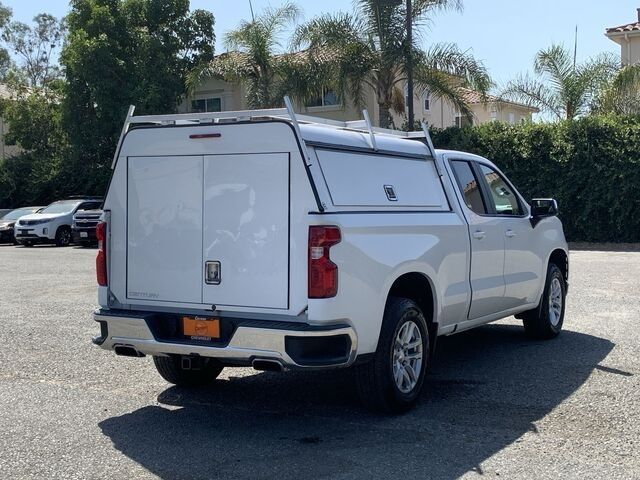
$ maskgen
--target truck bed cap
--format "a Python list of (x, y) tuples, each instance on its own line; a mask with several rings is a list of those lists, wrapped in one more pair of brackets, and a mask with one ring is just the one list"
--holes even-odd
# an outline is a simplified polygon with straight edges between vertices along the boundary
[[(343, 129), (329, 128), (321, 125), (311, 124), (301, 124), (300, 129), (303, 139), (307, 142), (315, 144), (331, 145), (355, 148), (370, 149), (370, 137), (368, 133)], [(377, 148), (383, 151), (400, 152), (404, 154), (426, 156), (430, 156), (429, 149), (423, 142), (395, 136), (376, 133), (376, 138)]]

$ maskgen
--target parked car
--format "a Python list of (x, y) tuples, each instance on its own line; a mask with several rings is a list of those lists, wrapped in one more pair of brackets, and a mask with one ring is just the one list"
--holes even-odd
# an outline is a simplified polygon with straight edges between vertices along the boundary
[(14, 226), (17, 220), (23, 216), (36, 213), (45, 207), (24, 207), (12, 210), (5, 214), (0, 220), (0, 243), (17, 243), (14, 234)]
[(12, 211), (12, 209), (0, 209), (0, 219), (1, 219), (8, 213)]
[(41, 212), (21, 217), (14, 226), (15, 239), (22, 245), (29, 247), (39, 243), (53, 243), (58, 246), (67, 246), (72, 242), (71, 227), (74, 214), (80, 210), (92, 210), (100, 207), (102, 200), (94, 197), (71, 197), (71, 198), (55, 202), (47, 206)]
[(102, 213), (103, 213), (101, 209), (96, 209), (92, 210), (79, 210), (73, 217), (72, 232), (73, 242), (85, 246), (92, 245), (97, 243), (96, 232), (96, 227), (100, 220)]
[(527, 203), (503, 172), (486, 158), (462, 152), (434, 150), (426, 132), (415, 142), (416, 133), (376, 131), (368, 124), (331, 122), (278, 111), (254, 114), (226, 112), (220, 114), (130, 117), (118, 153), (98, 232), (97, 270), (99, 309), (93, 314), (101, 329), (94, 343), (125, 357), (152, 356), (159, 374), (169, 382), (181, 385), (211, 384), (224, 367), (246, 365), (262, 370), (354, 368), (358, 392), (366, 405), (377, 411), (400, 412), (411, 408), (418, 399), (437, 337), (453, 334), (512, 315), (524, 320), (525, 333), (536, 338), (552, 338), (562, 330), (568, 281), (568, 250), (555, 201), (543, 198)]

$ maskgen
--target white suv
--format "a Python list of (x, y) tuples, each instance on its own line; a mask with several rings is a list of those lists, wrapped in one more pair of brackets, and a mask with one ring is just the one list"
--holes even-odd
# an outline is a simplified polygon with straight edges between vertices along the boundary
[(211, 383), (224, 367), (251, 365), (258, 370), (276, 370), (353, 367), (361, 399), (373, 409), (396, 412), (408, 409), (417, 401), (437, 337), (456, 333), (512, 315), (523, 319), (526, 333), (537, 338), (553, 338), (562, 329), (568, 280), (568, 248), (553, 199), (525, 200), (497, 167), (486, 159), (468, 153), (434, 150), (426, 131), (408, 133), (374, 129), (369, 125), (297, 116), (290, 110), (131, 117), (119, 148), (97, 235), (100, 242), (97, 260), (99, 310), (93, 315), (102, 328), (94, 343), (123, 356), (152, 356), (158, 371), (168, 382), (187, 385)]
[(72, 198), (55, 202), (51, 204), (38, 213), (24, 216), (19, 219), (14, 226), (14, 233), (17, 242), (27, 247), (40, 243), (54, 243), (58, 246), (66, 246), (70, 244), (72, 239), (71, 229), (74, 214), (80, 210), (92, 210), (100, 207), (102, 201), (98, 199), (82, 197), (84, 198)]

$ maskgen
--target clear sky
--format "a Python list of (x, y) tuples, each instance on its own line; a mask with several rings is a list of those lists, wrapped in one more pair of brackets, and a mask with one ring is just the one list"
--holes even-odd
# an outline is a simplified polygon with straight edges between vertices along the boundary
[[(534, 3), (515, 0), (464, 0), (464, 9), (462, 13), (451, 11), (438, 14), (424, 36), (425, 44), (436, 42), (456, 42), (461, 49), (470, 49), (476, 58), (483, 60), (493, 78), (499, 83), (507, 81), (518, 73), (530, 70), (535, 52), (555, 42), (573, 47), (575, 28), (578, 25), (578, 58), (583, 59), (604, 51), (609, 51), (619, 54), (619, 47), (604, 36), (605, 28), (632, 22), (637, 20), (636, 8), (640, 7), (640, 0), (611, 0), (604, 2), (592, 0), (538, 0)], [(217, 52), (223, 52), (222, 40), (225, 32), (235, 27), (241, 19), (250, 19), (249, 0), (191, 0), (191, 7), (211, 10), (216, 17)], [(0, 0), (7, 6), (12, 7), (16, 19), (29, 22), (34, 15), (43, 11), (64, 17), (68, 9), (68, 0)], [(301, 6), (307, 19), (320, 13), (344, 10), (351, 11), (353, 3), (349, 0), (300, 0), (296, 2)], [(258, 12), (266, 5), (279, 6), (285, 0), (253, 0), (254, 11)]]

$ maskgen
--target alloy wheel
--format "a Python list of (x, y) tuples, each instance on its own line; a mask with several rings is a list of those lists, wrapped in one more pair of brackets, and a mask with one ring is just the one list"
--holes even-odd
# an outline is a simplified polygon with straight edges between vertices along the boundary
[(423, 339), (418, 325), (414, 322), (410, 320), (403, 324), (396, 336), (393, 349), (393, 374), (396, 386), (403, 393), (410, 393), (417, 385), (422, 368), (423, 354)]
[(557, 277), (553, 277), (549, 290), (548, 304), (549, 314), (549, 321), (553, 326), (557, 326), (560, 320), (562, 311), (562, 289), (560, 281)]

